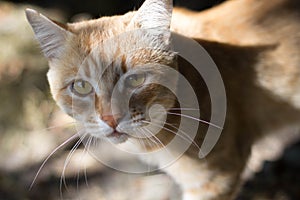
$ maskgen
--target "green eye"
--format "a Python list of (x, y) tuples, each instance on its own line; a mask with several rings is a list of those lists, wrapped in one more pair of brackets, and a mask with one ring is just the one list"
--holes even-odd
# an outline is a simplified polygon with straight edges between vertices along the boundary
[(126, 86), (135, 88), (136, 87), (140, 86), (144, 83), (145, 79), (145, 75), (143, 74), (135, 74), (128, 76), (125, 80), (125, 82)]
[(77, 95), (82, 96), (86, 96), (91, 93), (93, 92), (93, 88), (91, 84), (89, 82), (82, 80), (76, 80), (78, 81), (74, 81), (71, 86), (72, 88), (72, 92), (76, 94)]

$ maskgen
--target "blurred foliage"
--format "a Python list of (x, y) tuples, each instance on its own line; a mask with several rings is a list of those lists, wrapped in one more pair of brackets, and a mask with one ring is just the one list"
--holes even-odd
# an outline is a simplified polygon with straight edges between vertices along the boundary
[(44, 76), (47, 69), (47, 65), (44, 59), (40, 55), (38, 47), (34, 41), (29, 28), (24, 18), (24, 14), (22, 10), (17, 10), (10, 4), (5, 4), (1, 3), (0, 12), (0, 82), (1, 100), (0, 108), (0, 122), (2, 131), (8, 128), (17, 128), (24, 127), (23, 119), (24, 107), (24, 101), (23, 97), (30, 98), (34, 94), (40, 93), (38, 99), (42, 100), (48, 97), (48, 91), (45, 76)]

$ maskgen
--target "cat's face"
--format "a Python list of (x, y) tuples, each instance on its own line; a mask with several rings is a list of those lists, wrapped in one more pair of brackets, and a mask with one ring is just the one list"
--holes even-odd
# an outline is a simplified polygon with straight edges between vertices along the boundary
[[(27, 11), (27, 16), (42, 47), (44, 53), (49, 60), (50, 68), (48, 74), (48, 78), (52, 94), (58, 105), (68, 114), (82, 124), (86, 132), (97, 138), (104, 138), (116, 143), (124, 142), (130, 137), (144, 138), (151, 137), (167, 116), (164, 110), (171, 108), (174, 104), (176, 99), (174, 93), (176, 87), (177, 77), (172, 70), (176, 68), (175, 55), (170, 49), (170, 34), (169, 30), (171, 11), (171, 2), (160, 5), (153, 1), (149, 0), (135, 13), (129, 13), (123, 16), (108, 17), (90, 21), (73, 24), (69, 24), (65, 27), (59, 26), (32, 10)], [(148, 126), (151, 124), (157, 124), (155, 129)]]
[[(65, 59), (52, 63), (48, 75), (49, 81), (53, 95), (59, 106), (67, 113), (83, 124), (87, 132), (93, 136), (107, 138), (116, 143), (125, 141), (128, 136), (143, 137), (149, 134), (150, 130), (142, 128), (148, 123), (143, 120), (150, 122), (149, 109), (155, 105), (160, 105), (165, 108), (169, 108), (173, 106), (175, 98), (171, 91), (156, 83), (164, 83), (171, 73), (168, 66), (174, 67), (173, 59), (174, 59), (173, 53), (169, 52), (165, 49), (150, 46), (150, 39), (148, 44), (142, 44), (147, 38), (142, 39), (142, 32), (135, 31), (113, 36), (111, 39), (90, 41), (93, 44), (98, 44), (83, 58), (78, 57)], [(85, 51), (81, 48), (85, 46), (76, 34), (72, 39), (72, 43), (76, 45), (62, 54), (62, 57), (67, 57), (75, 52)], [(164, 117), (162, 111), (157, 110), (155, 116), (151, 116), (153, 121), (162, 121)], [(176, 77), (172, 77), (168, 82), (173, 81), (172, 85), (175, 89), (176, 83)]]

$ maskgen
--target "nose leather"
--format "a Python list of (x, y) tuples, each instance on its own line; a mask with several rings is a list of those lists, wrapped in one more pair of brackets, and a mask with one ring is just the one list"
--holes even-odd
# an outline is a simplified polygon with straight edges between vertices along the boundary
[(105, 122), (111, 127), (115, 129), (117, 126), (117, 122), (119, 121), (120, 117), (121, 116), (115, 115), (104, 115), (103, 117), (102, 115), (102, 120)]

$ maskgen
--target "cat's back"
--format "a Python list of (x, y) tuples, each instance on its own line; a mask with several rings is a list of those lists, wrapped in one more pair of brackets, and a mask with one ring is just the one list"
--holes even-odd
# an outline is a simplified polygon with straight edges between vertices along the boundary
[(222, 42), (234, 44), (247, 44), (249, 45), (261, 43), (270, 43), (275, 42), (287, 36), (292, 36), (291, 33), (297, 34), (297, 37), (300, 37), (300, 2), (297, 0), (276, 0), (272, 1), (262, 0), (230, 0), (215, 7), (202, 12), (197, 12), (191, 11), (181, 8), (175, 8), (173, 13), (172, 24), (172, 30), (187, 36), (195, 38), (199, 38)]
[[(290, 103), (300, 110), (300, 59), (299, 55), (300, 49), (300, 4), (299, 0), (276, 0), (272, 1), (262, 0), (230, 0), (211, 9), (201, 12), (190, 11), (183, 9), (174, 9), (171, 28), (174, 31), (189, 37), (196, 38), (241, 46), (271, 46), (270, 50), (262, 53), (255, 65), (248, 66), (253, 68), (256, 73), (256, 78), (255, 83), (280, 99)], [(246, 65), (248, 63), (241, 61)], [(235, 56), (240, 58), (240, 55)]]

